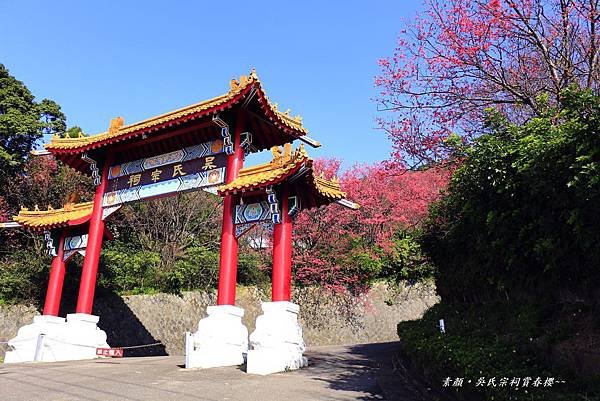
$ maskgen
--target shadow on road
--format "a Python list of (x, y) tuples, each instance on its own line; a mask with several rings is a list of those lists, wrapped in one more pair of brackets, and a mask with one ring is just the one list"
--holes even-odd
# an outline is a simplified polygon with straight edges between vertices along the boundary
[(367, 401), (374, 400), (399, 401), (431, 401), (440, 399), (420, 379), (417, 375), (403, 367), (398, 366), (399, 357), (401, 347), (399, 342), (364, 344), (343, 347), (322, 349), (318, 347), (311, 349), (308, 353), (310, 367), (306, 370), (312, 375), (314, 380), (325, 381), (332, 390), (349, 391), (363, 393), (358, 399)]
[(381, 366), (381, 359), (390, 352), (396, 343), (384, 343), (382, 344), (367, 344), (348, 347), (341, 347), (334, 349), (321, 350), (321, 347), (316, 347), (306, 353), (309, 359), (309, 368), (307, 372), (316, 380), (326, 382), (331, 389), (343, 391), (350, 391), (362, 393), (358, 400), (385, 400), (382, 390), (378, 384), (377, 377), (378, 371)]

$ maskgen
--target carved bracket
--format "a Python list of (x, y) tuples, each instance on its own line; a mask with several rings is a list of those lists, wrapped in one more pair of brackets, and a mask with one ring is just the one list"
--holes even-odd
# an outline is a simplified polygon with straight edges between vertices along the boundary
[(117, 205), (115, 206), (107, 207), (103, 208), (102, 215), (102, 220), (104, 220), (109, 216), (121, 208), (122, 205)]
[(96, 186), (100, 185), (101, 179), (99, 170), (97, 166), (97, 162), (93, 159), (88, 156), (87, 152), (81, 156), (82, 160), (90, 164), (91, 176), (92, 176), (94, 185)]
[(240, 137), (241, 141), (240, 145), (244, 150), (244, 156), (248, 155), (251, 151), (251, 147), (253, 140), (252, 134), (249, 132), (244, 132), (240, 134)]
[(297, 196), (292, 196), (288, 198), (288, 215), (290, 215), (293, 219), (301, 209), (301, 202), (299, 197)]
[(235, 226), (235, 234), (236, 238), (239, 238), (248, 232), (252, 229), (258, 224), (254, 222), (252, 223), (248, 223), (240, 224)]
[(51, 235), (51, 232), (46, 230), (45, 232), (44, 230), (44, 238), (48, 252), (49, 256), (55, 256), (58, 254), (57, 253), (54, 241)]
[(230, 155), (234, 153), (234, 147), (232, 141), (231, 135), (229, 129), (229, 125), (225, 121), (220, 118), (218, 114), (215, 114), (212, 119), (215, 124), (221, 128), (221, 136), (223, 139), (224, 145), (224, 149), (226, 154)]
[(272, 186), (268, 186), (266, 190), (267, 194), (267, 202), (269, 203), (271, 215), (271, 219), (273, 224), (277, 224), (281, 223), (281, 217), (279, 208), (279, 204), (276, 193), (274, 191)]

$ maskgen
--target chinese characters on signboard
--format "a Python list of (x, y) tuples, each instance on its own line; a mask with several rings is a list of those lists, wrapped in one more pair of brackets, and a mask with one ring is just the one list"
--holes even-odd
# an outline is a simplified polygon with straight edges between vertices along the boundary
[(225, 180), (225, 171), (227, 156), (223, 151), (223, 141), (216, 140), (211, 142), (189, 147), (172, 152), (148, 158), (125, 163), (110, 167), (106, 192), (103, 201), (103, 206), (107, 207), (144, 199), (148, 199), (164, 195), (223, 184)]

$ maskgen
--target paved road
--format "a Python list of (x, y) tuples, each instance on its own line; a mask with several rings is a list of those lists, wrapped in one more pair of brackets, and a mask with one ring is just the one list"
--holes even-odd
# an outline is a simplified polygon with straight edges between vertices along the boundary
[(424, 399), (412, 393), (390, 368), (399, 343), (386, 343), (348, 346), (324, 347), (313, 347), (306, 352), (310, 366), (298, 371), (262, 376), (250, 375), (235, 367), (200, 370), (192, 369), (182, 369), (183, 357), (175, 356), (111, 359), (88, 361), (0, 365), (0, 401), (67, 400), (111, 401), (116, 400), (146, 401), (163, 400), (205, 400), (209, 401), (236, 400), (278, 401), (313, 400), (360, 400), (415, 401)]

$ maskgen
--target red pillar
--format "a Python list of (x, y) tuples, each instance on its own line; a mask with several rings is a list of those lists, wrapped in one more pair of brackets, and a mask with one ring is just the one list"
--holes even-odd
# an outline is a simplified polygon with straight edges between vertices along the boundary
[(58, 316), (65, 274), (65, 263), (63, 259), (64, 253), (64, 242), (67, 230), (63, 229), (60, 234), (58, 245), (57, 254), (52, 261), (47, 290), (43, 312), (43, 315), (47, 315)]
[[(233, 195), (226, 195), (224, 199), (220, 257), (220, 266), (217, 299), (217, 305), (234, 305), (236, 289), (238, 256), (238, 240), (235, 235), (234, 217), (234, 209), (237, 202), (237, 196)], [(237, 120), (234, 125), (235, 131), (233, 137), (234, 153), (228, 156), (227, 164), (226, 183), (230, 183), (236, 179), (243, 164), (244, 152), (240, 145), (240, 137), (245, 128), (245, 115), (240, 111), (237, 112)]]
[(290, 301), (291, 297), (291, 278), (292, 256), (292, 220), (288, 213), (288, 190), (284, 188), (281, 195), (280, 203), (281, 223), (274, 225), (273, 240), (273, 258), (272, 281), (272, 301)]
[(99, 260), (101, 249), (104, 230), (104, 222), (102, 219), (102, 205), (103, 197), (106, 187), (109, 167), (112, 162), (112, 158), (108, 156), (103, 167), (100, 184), (96, 188), (94, 199), (93, 209), (90, 222), (86, 252), (83, 264), (81, 279), (76, 309), (77, 313), (91, 314), (92, 310)]

